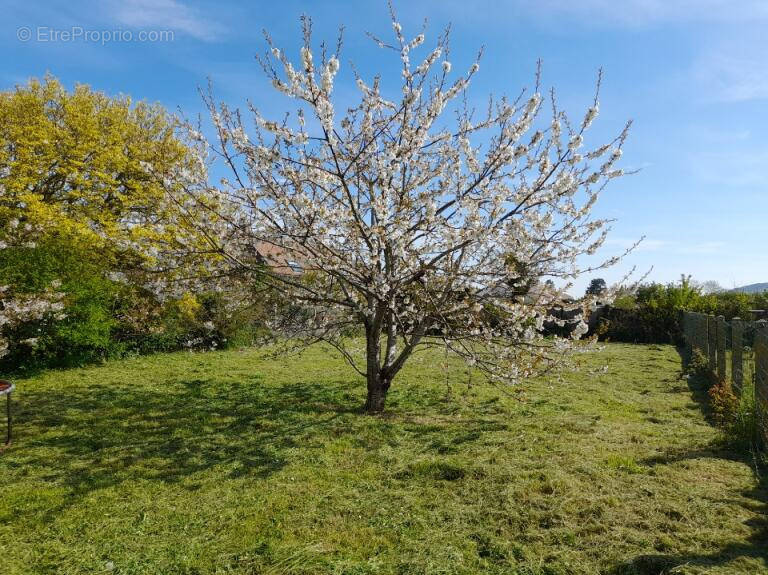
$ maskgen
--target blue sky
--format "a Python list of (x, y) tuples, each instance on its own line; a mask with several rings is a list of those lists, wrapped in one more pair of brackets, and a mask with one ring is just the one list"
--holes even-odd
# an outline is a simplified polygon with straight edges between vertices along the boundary
[[(625, 168), (641, 168), (637, 174), (615, 181), (600, 201), (598, 214), (617, 219), (604, 253), (620, 251), (643, 235), (647, 240), (619, 266), (600, 275), (612, 282), (634, 265), (642, 272), (654, 266), (649, 279), (672, 282), (683, 272), (701, 280), (716, 280), (726, 287), (768, 280), (768, 138), (764, 137), (768, 123), (768, 2), (761, 0), (511, 0), (505, 1), (395, 0), (395, 7), (407, 33), (417, 34), (426, 17), (428, 41), (451, 22), (453, 69), (469, 65), (480, 45), (486, 50), (471, 93), (480, 100), (489, 93), (514, 95), (531, 84), (537, 59), (543, 59), (543, 85), (556, 88), (561, 106), (579, 118), (591, 101), (597, 68), (604, 68), (600, 115), (592, 132), (598, 140), (614, 135), (628, 118), (635, 121), (623, 160)], [(186, 0), (84, 0), (25, 2), (3, 0), (0, 48), (6, 56), (0, 75), (0, 90), (50, 72), (70, 86), (83, 82), (97, 89), (162, 103), (191, 117), (202, 110), (196, 89), (212, 78), (217, 98), (240, 107), (249, 99), (265, 112), (280, 113), (285, 104), (266, 83), (253, 57), (265, 49), (260, 30), (267, 28), (279, 45), (297, 54), (300, 40), (299, 16), (304, 12), (314, 17), (316, 37), (334, 42), (339, 24), (346, 28), (342, 73), (351, 60), (364, 75), (392, 69), (392, 61), (365, 36), (367, 31), (387, 36), (391, 30), (385, 1), (321, 1), (241, 2)], [(105, 31), (138, 37), (141, 32), (172, 31), (173, 38), (154, 42), (103, 40)], [(341, 89), (352, 86), (350, 76), (340, 75)], [(574, 292), (582, 291), (588, 276), (574, 286)], [(75, 40), (61, 37), (68, 32), (81, 35)]]

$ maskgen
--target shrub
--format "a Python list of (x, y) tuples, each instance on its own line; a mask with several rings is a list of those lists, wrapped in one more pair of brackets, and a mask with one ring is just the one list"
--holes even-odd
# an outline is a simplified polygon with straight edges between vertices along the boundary
[(756, 416), (753, 390), (749, 386), (744, 388), (740, 397), (733, 393), (730, 386), (727, 382), (714, 384), (708, 392), (709, 404), (714, 423), (723, 429), (726, 442), (737, 449), (744, 451), (751, 451), (754, 447), (759, 423)]
[(713, 418), (716, 424), (721, 427), (728, 428), (732, 426), (739, 411), (740, 403), (740, 399), (733, 393), (730, 385), (726, 382), (718, 382), (709, 388), (708, 393), (709, 403)]
[(711, 378), (713, 374), (709, 371), (708, 358), (700, 350), (694, 349), (685, 366), (685, 373), (698, 378)]
[(593, 325), (593, 332), (602, 339), (635, 343), (670, 343), (680, 345), (682, 341), (680, 318), (684, 310), (724, 316), (728, 320), (738, 316), (746, 320), (752, 316), (750, 310), (768, 308), (768, 294), (749, 294), (733, 292), (720, 292), (703, 295), (699, 288), (693, 285), (688, 277), (683, 276), (679, 282), (667, 284), (650, 283), (639, 286), (633, 294), (626, 294), (616, 299), (612, 306), (599, 310), (600, 317)]
[(16, 328), (10, 338), (11, 342), (34, 338), (36, 346), (12, 345), (3, 361), (5, 367), (29, 367), (33, 365), (75, 365), (107, 356), (111, 342), (110, 335), (115, 322), (111, 308), (116, 291), (114, 282), (106, 278), (102, 267), (91, 257), (88, 249), (67, 237), (57, 236), (44, 239), (38, 245), (3, 250), (0, 256), (0, 283), (13, 285), (24, 293), (37, 293), (56, 279), (60, 281), (64, 298), (66, 318), (61, 321), (52, 323), (48, 318), (23, 324)]
[[(243, 305), (219, 293), (189, 294), (179, 299), (160, 302), (154, 294), (142, 287), (114, 278), (105, 264), (103, 252), (97, 254), (71, 236), (58, 235), (44, 238), (33, 247), (10, 248), (0, 251), (0, 285), (13, 284), (23, 293), (38, 293), (56, 279), (60, 280), (66, 317), (59, 321), (52, 321), (48, 316), (3, 330), (11, 344), (0, 365), (5, 372), (32, 368), (73, 366), (128, 355), (187, 349), (216, 349), (236, 345), (251, 345), (264, 330), (263, 314), (260, 305)], [(36, 341), (33, 347), (21, 342)]]

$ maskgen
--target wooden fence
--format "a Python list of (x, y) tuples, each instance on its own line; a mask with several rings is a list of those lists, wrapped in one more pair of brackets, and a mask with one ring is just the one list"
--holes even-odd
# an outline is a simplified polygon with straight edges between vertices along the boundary
[(691, 359), (697, 351), (702, 356), (712, 376), (719, 381), (730, 385), (734, 394), (744, 399), (750, 399), (749, 404), (754, 406), (757, 427), (756, 431), (757, 439), (762, 446), (768, 446), (768, 320), (750, 321), (737, 318), (727, 321), (723, 317), (691, 312), (683, 312), (682, 325), (685, 341), (687, 357)]

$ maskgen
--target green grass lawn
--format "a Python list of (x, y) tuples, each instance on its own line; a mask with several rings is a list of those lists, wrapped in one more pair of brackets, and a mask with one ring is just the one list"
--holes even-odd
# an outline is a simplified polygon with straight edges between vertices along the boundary
[(374, 574), (555, 574), (768, 573), (768, 491), (757, 482), (748, 461), (729, 451), (701, 412), (700, 393), (679, 377), (679, 357), (672, 347), (610, 345), (601, 353), (581, 356), (582, 369), (563, 378), (530, 382), (518, 400), (489, 387), (467, 385), (467, 373), (458, 365), (446, 375), (440, 354), (417, 356), (395, 383), (385, 416), (360, 416), (365, 386), (327, 348), (315, 347), (298, 358), (266, 359), (257, 351), (158, 355), (68, 371), (53, 371), (18, 382), (16, 442), (0, 458), (0, 573), (241, 574), (294, 573)]

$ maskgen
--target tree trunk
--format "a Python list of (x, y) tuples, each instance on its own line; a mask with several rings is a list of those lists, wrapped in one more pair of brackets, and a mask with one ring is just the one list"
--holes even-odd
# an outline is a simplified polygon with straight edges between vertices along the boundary
[(381, 333), (377, 326), (367, 329), (366, 338), (366, 356), (367, 368), (366, 372), (367, 386), (367, 398), (364, 409), (367, 413), (381, 413), (384, 409), (386, 397), (391, 381), (391, 377), (384, 377), (381, 362), (381, 356), (380, 343)]
[(398, 356), (397, 349), (397, 332), (393, 316), (384, 321), (386, 328), (386, 346), (384, 362), (382, 362), (381, 354), (382, 332), (380, 321), (366, 326), (366, 364), (367, 397), (364, 409), (367, 413), (379, 413), (384, 410), (387, 394), (392, 382), (423, 337), (424, 331), (424, 326), (420, 324)]
[(384, 410), (386, 398), (391, 382), (383, 377), (378, 373), (372, 375), (369, 373), (367, 384), (367, 397), (364, 409), (369, 414), (382, 412)]

